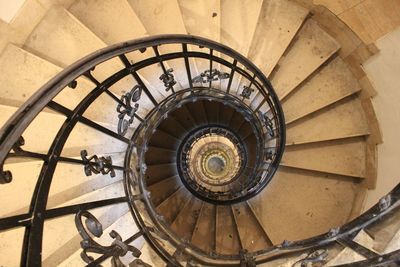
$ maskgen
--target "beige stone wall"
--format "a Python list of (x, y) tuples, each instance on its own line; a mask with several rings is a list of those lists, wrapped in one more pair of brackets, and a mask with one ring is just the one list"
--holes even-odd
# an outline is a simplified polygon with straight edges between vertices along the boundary
[(356, 32), (363, 41), (368, 44), (374, 42), (383, 36), (400, 26), (400, 0), (313, 0), (314, 4), (324, 5), (340, 18), (343, 21), (355, 32)]
[(378, 93), (373, 100), (375, 110), (381, 129), (383, 137), (383, 143), (378, 146), (378, 182), (375, 190), (370, 190), (367, 196), (365, 208), (368, 208), (377, 202), (380, 197), (390, 191), (396, 184), (400, 182), (400, 143), (399, 139), (400, 133), (400, 107), (399, 103), (400, 97), (400, 27), (394, 31), (386, 35), (377, 41), (376, 44), (380, 52), (365, 62), (363, 66), (370, 80), (373, 84)]

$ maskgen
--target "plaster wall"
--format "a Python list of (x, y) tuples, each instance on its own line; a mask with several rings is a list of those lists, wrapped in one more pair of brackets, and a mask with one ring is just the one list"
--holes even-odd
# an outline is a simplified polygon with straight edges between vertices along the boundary
[(381, 51), (363, 64), (365, 71), (376, 89), (377, 93), (373, 100), (376, 115), (380, 125), (383, 137), (383, 144), (378, 146), (378, 180), (376, 189), (368, 192), (365, 207), (367, 209), (377, 202), (383, 195), (387, 193), (396, 185), (400, 182), (400, 88), (400, 27), (379, 39), (376, 44)]
[(25, 1), (26, 0), (12, 0), (14, 1), (6, 0), (0, 0), (0, 19), (5, 22), (8, 23), (10, 23), (21, 7)]

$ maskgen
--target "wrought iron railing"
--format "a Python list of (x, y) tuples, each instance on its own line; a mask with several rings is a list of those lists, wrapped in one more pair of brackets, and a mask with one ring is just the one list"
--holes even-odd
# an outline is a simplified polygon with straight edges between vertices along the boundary
[[(144, 158), (152, 132), (168, 113), (189, 101), (207, 99), (226, 101), (241, 110), (246, 119), (255, 123), (254, 131), (258, 137), (257, 159), (252, 170), (245, 169), (241, 174), (251, 178), (244, 186), (245, 190), (230, 192), (223, 200), (227, 204), (242, 201), (259, 193), (273, 177), (282, 156), (285, 142), (285, 130), (283, 113), (278, 99), (266, 77), (247, 59), (231, 49), (215, 42), (198, 37), (181, 35), (164, 35), (145, 38), (114, 45), (98, 51), (80, 60), (67, 68), (43, 86), (9, 119), (0, 131), (0, 184), (9, 184), (22, 177), (13, 177), (12, 172), (7, 169), (7, 161), (13, 159), (34, 159), (42, 162), (28, 210), (0, 218), (0, 231), (23, 227), (25, 232), (22, 246), (21, 266), (41, 266), (45, 223), (49, 220), (75, 214), (75, 223), (82, 240), (80, 244), (83, 250), (82, 259), (90, 266), (96, 266), (111, 257), (115, 267), (121, 264), (120, 258), (128, 253), (137, 258), (141, 254), (138, 249), (130, 245), (134, 240), (143, 237), (154, 251), (166, 262), (175, 266), (200, 263), (209, 266), (234, 266), (240, 264), (248, 266), (292, 253), (297, 253), (326, 247), (380, 220), (398, 209), (400, 190), (398, 186), (389, 196), (389, 203), (377, 206), (356, 220), (339, 229), (311, 239), (297, 242), (285, 242), (280, 245), (252, 253), (241, 251), (234, 255), (208, 254), (176, 236), (156, 211), (148, 190), (145, 176), (146, 166)], [(116, 172), (123, 172), (125, 196), (50, 208), (48, 206), (49, 194), (56, 169), (59, 163), (81, 166), (86, 175), (99, 174), (115, 176)], [(62, 153), (77, 124), (86, 126), (123, 144), (124, 161), (122, 165), (115, 164), (111, 155), (92, 155), (83, 142), (80, 155), (69, 156)], [(138, 232), (124, 241), (115, 229), (110, 234), (114, 241), (111, 245), (103, 246), (94, 240), (103, 234), (102, 224), (90, 211), (97, 208), (114, 205), (120, 203), (129, 204), (133, 219), (138, 227)], [(27, 130), (43, 112), (54, 112), (65, 118), (46, 151), (31, 151), (23, 147), (35, 140), (23, 140)], [(100, 97), (107, 97), (114, 102), (114, 106), (104, 112), (107, 117), (115, 118), (113, 129), (89, 116), (92, 107)], [(143, 79), (140, 71), (151, 66), (157, 66), (159, 79), (164, 88), (156, 90)], [(82, 98), (77, 105), (71, 108), (58, 102), (57, 97), (67, 90), (72, 90)], [(114, 61), (122, 62), (122, 68), (100, 80), (97, 70)], [(218, 196), (210, 196), (209, 192), (200, 192), (192, 187), (192, 191), (208, 201), (219, 201)], [(92, 89), (86, 93), (79, 90), (81, 81), (91, 82)], [(124, 85), (125, 94), (118, 95), (113, 88)], [(99, 258), (92, 257), (93, 253), (100, 254)], [(131, 58), (142, 58), (133, 63)], [(197, 59), (207, 64), (196, 64)], [(144, 265), (136, 258), (135, 263)], [(205, 65), (208, 69), (198, 69)], [(133, 83), (127, 83), (128, 77)]]

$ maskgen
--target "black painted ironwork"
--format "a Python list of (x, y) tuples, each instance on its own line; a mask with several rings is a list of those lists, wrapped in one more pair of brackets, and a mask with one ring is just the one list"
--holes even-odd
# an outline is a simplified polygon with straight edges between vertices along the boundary
[(104, 175), (109, 174), (110, 174), (111, 177), (115, 177), (115, 171), (113, 167), (112, 162), (111, 156), (103, 157), (99, 157), (96, 155), (90, 156), (88, 159), (88, 153), (86, 150), (82, 150), (80, 154), (83, 161), (84, 167), (84, 171), (86, 176), (90, 176), (93, 174), (91, 173), (98, 174), (100, 173)]
[(251, 88), (246, 86), (243, 86), (243, 90), (242, 91), (241, 96), (246, 99), (250, 99), (250, 97), (252, 93), (253, 91), (254, 93), (254, 89)]
[(306, 257), (296, 262), (291, 266), (293, 267), (306, 267), (310, 265), (308, 264), (325, 264), (328, 256), (328, 251), (325, 249), (321, 249), (319, 250), (313, 251), (309, 253)]
[[(112, 230), (109, 234), (113, 240), (112, 244), (108, 246), (104, 246), (95, 241), (92, 236), (99, 238), (103, 235), (103, 229), (102, 225), (94, 215), (87, 211), (79, 211), (75, 217), (75, 224), (77, 229), (83, 240), (80, 243), (83, 250), (81, 253), (81, 257), (87, 264), (93, 263), (95, 259), (87, 253), (92, 253), (106, 255), (112, 257), (111, 262), (112, 267), (126, 267), (126, 265), (122, 262), (120, 258), (124, 256), (128, 253), (131, 253), (132, 256), (136, 258), (140, 257), (141, 251), (135, 247), (124, 242), (123, 242), (122, 238), (116, 231)], [(142, 236), (142, 232), (137, 233), (132, 241)], [(85, 218), (85, 223), (83, 223), (83, 218)]]
[(176, 83), (173, 73), (173, 69), (171, 68), (169, 69), (168, 69), (158, 78), (162, 81), (163, 81), (165, 88), (166, 86), (166, 91), (168, 91), (173, 88), (173, 87)]
[(230, 76), (228, 73), (222, 72), (216, 69), (212, 69), (210, 72), (210, 70), (206, 70), (200, 74), (200, 75), (193, 78), (192, 81), (194, 83), (207, 83), (224, 79), (228, 79)]
[[(166, 114), (190, 101), (214, 99), (241, 109), (243, 117), (255, 121), (257, 126), (252, 130), (257, 133), (260, 150), (257, 154), (259, 162), (252, 171), (247, 169), (242, 173), (254, 178), (246, 185), (253, 190), (243, 190), (227, 199), (227, 204), (259, 194), (272, 178), (279, 165), (285, 145), (285, 122), (280, 102), (268, 80), (254, 64), (230, 48), (204, 38), (182, 35), (161, 35), (117, 44), (93, 53), (68, 67), (38, 90), (6, 123), (0, 131), (0, 184), (12, 182), (12, 174), (4, 166), (6, 159), (20, 157), (41, 160), (42, 164), (28, 210), (16, 215), (0, 218), (0, 231), (23, 226), (25, 231), (21, 254), (21, 266), (41, 266), (44, 233), (47, 220), (58, 218), (71, 214), (79, 214), (79, 229), (83, 232), (85, 254), (90, 266), (96, 266), (111, 257), (117, 267), (124, 252), (140, 253), (128, 244), (142, 235), (152, 249), (165, 261), (174, 266), (182, 266), (184, 261), (205, 266), (237, 266), (244, 261), (259, 264), (290, 254), (300, 254), (315, 251), (337, 244), (339, 240), (347, 240), (361, 230), (380, 223), (393, 213), (399, 212), (400, 202), (400, 185), (367, 212), (354, 220), (330, 232), (305, 240), (287, 242), (250, 253), (238, 252), (234, 255), (210, 254), (178, 238), (158, 216), (146, 185), (144, 154), (153, 130), (165, 118)], [(115, 169), (123, 172), (126, 196), (54, 208), (48, 208), (49, 193), (59, 162), (84, 166), (86, 174), (98, 173), (115, 175)], [(127, 145), (124, 167), (113, 166), (110, 157), (89, 156), (84, 151), (81, 159), (65, 157), (62, 153), (73, 130), (79, 122), (101, 133)], [(90, 218), (86, 228), (81, 221), (84, 211), (128, 202), (134, 220), (139, 229), (140, 233), (124, 241), (115, 231), (112, 236), (116, 242), (107, 251), (104, 246), (94, 244), (90, 235), (101, 233), (97, 219)], [(176, 59), (184, 60), (188, 86), (179, 92), (172, 91), (171, 95), (158, 101), (151, 90), (144, 84), (139, 74), (142, 68)], [(25, 131), (45, 108), (49, 108), (66, 117), (46, 152), (23, 150)], [(121, 125), (116, 133), (83, 115), (101, 95), (107, 95), (118, 103), (116, 115), (120, 116)], [(74, 108), (69, 109), (56, 102), (54, 98), (65, 89), (77, 94), (80, 90), (70, 90), (78, 87), (77, 80), (84, 77), (90, 80), (93, 87)], [(125, 54), (138, 52), (143, 53), (147, 49), (170, 44), (177, 45), (178, 49), (162, 55), (158, 53), (137, 62), (130, 62)], [(103, 80), (96, 77), (94, 70), (99, 65), (112, 59), (119, 59), (125, 67)], [(110, 88), (129, 76), (134, 78), (137, 86), (121, 98), (111, 93)], [(399, 251), (377, 257), (364, 251), (369, 259), (353, 266), (361, 266), (381, 262), (398, 263)], [(191, 62), (197, 59), (210, 61), (210, 69), (198, 77), (192, 77)], [(143, 118), (137, 117), (137, 105), (142, 105), (139, 91), (143, 91), (151, 106)], [(171, 70), (166, 69), (162, 80), (167, 90), (177, 83), (184, 84), (184, 81), (176, 81)], [(231, 90), (236, 79), (248, 84), (241, 93), (242, 100)], [(216, 79), (229, 79), (226, 87), (214, 90), (210, 83)], [(140, 122), (129, 137), (125, 129), (133, 122), (133, 118), (137, 118)], [(99, 258), (95, 259), (86, 254), (92, 249), (101, 253)], [(203, 47), (202, 51), (190, 51), (189, 46)], [(147, 265), (137, 259), (131, 265), (143, 266)], [(166, 244), (180, 253), (173, 254), (166, 248)], [(226, 74), (214, 66), (220, 66), (226, 69)], [(263, 138), (266, 132), (270, 139)], [(343, 246), (352, 246), (349, 241)], [(268, 114), (260, 110), (268, 110)]]
[[(123, 136), (125, 135), (128, 129), (129, 125), (133, 123), (134, 118), (139, 107), (139, 103), (137, 103), (140, 99), (142, 91), (142, 87), (139, 85), (135, 85), (131, 90), (131, 91), (122, 96), (121, 97), (121, 102), (123, 103), (118, 104), (117, 109), (116, 109), (119, 114), (118, 117), (119, 121), (118, 122), (118, 133)], [(129, 117), (129, 120), (125, 119), (125, 115)], [(135, 103), (133, 107), (131, 103)]]

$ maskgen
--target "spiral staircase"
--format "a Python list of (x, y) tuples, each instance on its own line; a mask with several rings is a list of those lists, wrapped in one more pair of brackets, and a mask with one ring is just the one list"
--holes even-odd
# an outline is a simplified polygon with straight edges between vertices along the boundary
[[(0, 195), (3, 203), (0, 212), (0, 266), (9, 266), (164, 266), (333, 266), (351, 263), (355, 266), (397, 266), (400, 253), (391, 242), (399, 228), (400, 187), (396, 187), (375, 206), (360, 216), (365, 193), (376, 183), (376, 146), (381, 140), (365, 80), (356, 61), (348, 61), (348, 47), (329, 25), (339, 28), (344, 26), (319, 6), (310, 11), (299, 2), (286, 0), (206, 1), (75, 0), (37, 5), (29, 0), (20, 16), (27, 16), (31, 22), (19, 26), (27, 28), (22, 44), (9, 43), (0, 55), (0, 121), (2, 126), (0, 141)], [(359, 45), (360, 54), (371, 53), (366, 47)], [(357, 35), (344, 28), (352, 40), (357, 40)]]

